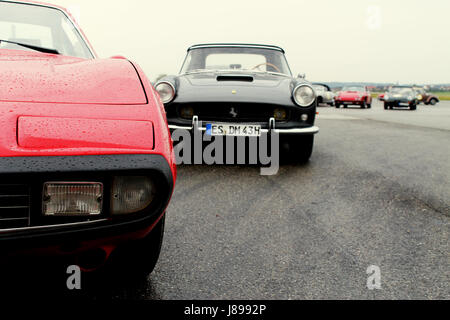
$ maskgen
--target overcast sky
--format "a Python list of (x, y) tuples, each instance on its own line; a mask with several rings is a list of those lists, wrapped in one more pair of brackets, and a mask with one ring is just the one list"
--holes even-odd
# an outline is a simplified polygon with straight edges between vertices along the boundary
[(104, 57), (120, 54), (138, 63), (152, 81), (162, 73), (175, 74), (179, 71), (188, 47), (195, 43), (226, 42), (274, 44), (284, 48), (292, 70), (295, 74), (305, 73), (309, 81), (354, 81), (416, 83), (450, 83), (450, 0), (274, 0), (174, 0), (170, 1), (156, 0), (130, 0), (122, 1), (100, 0), (46, 0), (52, 3), (68, 7), (77, 18), (99, 56)]

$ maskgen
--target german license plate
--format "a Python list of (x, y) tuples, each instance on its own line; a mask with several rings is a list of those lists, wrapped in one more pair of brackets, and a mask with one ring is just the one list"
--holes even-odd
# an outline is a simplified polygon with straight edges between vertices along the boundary
[(257, 137), (261, 136), (261, 126), (255, 125), (231, 124), (207, 124), (206, 129), (206, 134), (212, 136), (242, 136)]

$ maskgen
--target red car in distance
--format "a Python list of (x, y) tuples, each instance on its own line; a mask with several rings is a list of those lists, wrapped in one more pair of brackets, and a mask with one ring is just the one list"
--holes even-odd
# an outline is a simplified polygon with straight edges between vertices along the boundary
[(100, 60), (70, 15), (62, 8), (51, 5), (20, 1), (0, 1), (0, 176), (0, 267), (18, 258), (33, 259), (40, 256), (63, 257), (84, 270), (113, 270), (116, 276), (147, 275), (152, 271), (158, 259), (164, 230), (165, 213), (176, 181), (176, 169), (170, 134), (162, 101), (138, 65), (121, 57)]
[(342, 105), (345, 109), (350, 105), (358, 105), (363, 109), (367, 108), (371, 108), (372, 104), (372, 98), (371, 94), (367, 88), (362, 86), (348, 86), (350, 87), (345, 87), (336, 95), (335, 100), (335, 104), (336, 108), (340, 108)]

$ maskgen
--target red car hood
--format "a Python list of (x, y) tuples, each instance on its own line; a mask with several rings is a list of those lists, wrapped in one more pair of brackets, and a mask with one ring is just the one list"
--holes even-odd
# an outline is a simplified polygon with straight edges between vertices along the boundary
[(145, 104), (147, 100), (141, 81), (135, 69), (129, 61), (121, 59), (99, 59), (87, 60), (78, 58), (34, 52), (0, 49), (0, 101), (13, 102), (23, 102), (93, 104)]
[(339, 94), (339, 97), (342, 98), (347, 99), (345, 98), (350, 98), (350, 99), (359, 97), (365, 95), (361, 92), (351, 91), (344, 91)]

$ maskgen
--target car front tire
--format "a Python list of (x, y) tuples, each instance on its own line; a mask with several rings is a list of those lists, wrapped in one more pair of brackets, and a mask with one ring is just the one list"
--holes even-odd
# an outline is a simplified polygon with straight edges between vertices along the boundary
[(105, 266), (104, 273), (117, 279), (126, 280), (124, 281), (144, 279), (152, 273), (156, 265), (160, 255), (163, 239), (165, 224), (165, 214), (158, 223), (148, 235), (142, 239), (133, 241), (116, 249), (111, 255)]
[(288, 155), (290, 162), (294, 163), (303, 164), (307, 163), (311, 158), (314, 146), (314, 139), (315, 139), (314, 135), (307, 135), (309, 136), (292, 137), (289, 142), (289, 151)]
[(430, 102), (430, 105), (435, 106), (437, 104), (437, 100), (436, 99), (432, 99)]

